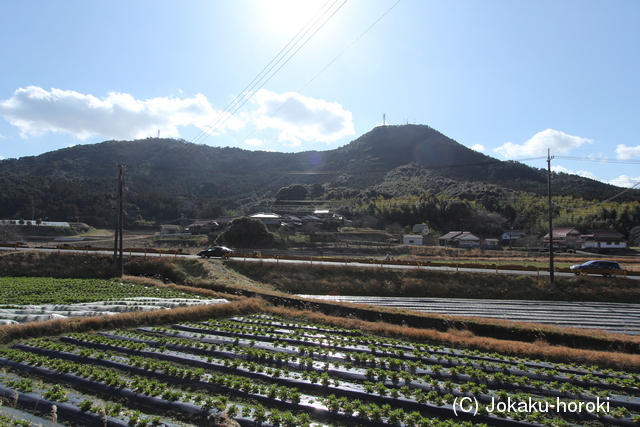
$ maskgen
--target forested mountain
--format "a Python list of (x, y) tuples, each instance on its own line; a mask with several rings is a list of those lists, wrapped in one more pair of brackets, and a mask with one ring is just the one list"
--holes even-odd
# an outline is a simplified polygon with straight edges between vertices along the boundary
[[(473, 227), (468, 215), (479, 217), (475, 225), (487, 222), (487, 213), (496, 215), (506, 224), (518, 228), (535, 228), (547, 190), (547, 172), (515, 162), (503, 162), (467, 148), (433, 129), (422, 125), (377, 127), (345, 146), (332, 150), (295, 153), (279, 153), (197, 145), (180, 140), (150, 138), (136, 141), (111, 141), (90, 145), (80, 145), (35, 156), (0, 161), (0, 219), (19, 219), (80, 220), (95, 226), (112, 225), (118, 163), (125, 165), (125, 199), (128, 224), (138, 221), (169, 221), (184, 215), (190, 218), (205, 218), (252, 213), (259, 210), (287, 210), (324, 204), (352, 216), (372, 215), (378, 218), (380, 225), (398, 221), (403, 227), (413, 222), (430, 222), (437, 228), (454, 227), (456, 219)], [(553, 174), (554, 194), (573, 207), (603, 201), (620, 192), (619, 188), (575, 175)], [(617, 216), (622, 207), (633, 210), (640, 199), (640, 191), (632, 190), (615, 199), (615, 206), (601, 204), (598, 208), (615, 209), (614, 221), (606, 228), (617, 227)], [(558, 205), (558, 218), (584, 219)], [(585, 222), (584, 226), (599, 225), (597, 216)], [(418, 206), (433, 206), (423, 211)], [(635, 221), (635, 213), (631, 213), (630, 221)]]

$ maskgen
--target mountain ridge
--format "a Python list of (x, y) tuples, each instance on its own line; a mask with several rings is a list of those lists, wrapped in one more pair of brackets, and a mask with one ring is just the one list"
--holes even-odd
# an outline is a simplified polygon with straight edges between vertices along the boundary
[[(332, 150), (285, 153), (246, 150), (233, 147), (213, 147), (190, 143), (183, 140), (151, 138), (133, 141), (106, 141), (95, 144), (78, 145), (34, 156), (0, 161), (0, 183), (6, 190), (0, 193), (0, 218), (27, 218), (32, 216), (62, 220), (75, 216), (88, 218), (98, 226), (110, 222), (118, 163), (124, 164), (127, 190), (128, 216), (157, 221), (178, 218), (185, 212), (191, 217), (249, 213), (253, 210), (270, 210), (280, 189), (296, 185), (308, 186), (318, 198), (331, 199), (348, 196), (360, 199), (406, 197), (427, 193), (473, 201), (492, 197), (496, 199), (513, 192), (525, 192), (543, 197), (547, 191), (547, 172), (516, 162), (499, 160), (470, 149), (426, 125), (379, 126), (343, 146)], [(596, 200), (605, 200), (622, 189), (577, 175), (554, 174), (554, 194)], [(621, 201), (640, 201), (640, 190), (630, 190), (621, 197)]]

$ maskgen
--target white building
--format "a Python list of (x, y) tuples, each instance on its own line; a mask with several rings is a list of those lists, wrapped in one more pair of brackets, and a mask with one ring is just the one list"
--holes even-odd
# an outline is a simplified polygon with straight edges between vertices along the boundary
[(583, 234), (580, 238), (580, 249), (614, 249), (621, 250), (627, 248), (627, 241), (621, 233), (613, 230), (588, 230), (587, 234)]
[(422, 245), (423, 243), (423, 236), (421, 235), (415, 235), (411, 234), (413, 235), (403, 235), (403, 243), (406, 245)]
[(261, 220), (265, 225), (278, 226), (280, 226), (282, 220), (280, 215), (273, 213), (265, 213), (261, 212), (250, 216), (252, 218)]
[(470, 232), (466, 231), (452, 231), (442, 236), (439, 237), (440, 246), (447, 246), (463, 248), (472, 248), (480, 246), (480, 238), (476, 236)]

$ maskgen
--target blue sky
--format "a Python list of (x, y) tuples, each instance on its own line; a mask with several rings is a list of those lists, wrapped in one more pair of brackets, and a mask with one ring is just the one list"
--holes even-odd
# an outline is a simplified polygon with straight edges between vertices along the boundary
[(546, 168), (547, 148), (552, 153), (552, 168), (628, 187), (640, 183), (640, 54), (640, 0), (437, 0), (125, 0), (0, 0), (0, 56), (2, 63), (0, 86), (0, 159), (30, 156), (78, 144), (152, 137), (174, 137), (202, 144), (284, 152), (332, 149), (346, 144), (381, 124), (384, 113), (388, 124), (426, 124), (470, 148), (503, 160), (520, 160), (537, 168)]

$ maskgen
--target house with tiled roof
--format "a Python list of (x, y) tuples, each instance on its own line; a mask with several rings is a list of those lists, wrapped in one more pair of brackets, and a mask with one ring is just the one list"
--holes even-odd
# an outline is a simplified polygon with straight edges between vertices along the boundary
[(593, 250), (597, 251), (602, 250), (623, 250), (627, 249), (627, 241), (622, 234), (614, 230), (588, 230), (587, 233), (582, 235), (580, 239), (580, 249)]
[(481, 239), (470, 232), (466, 231), (451, 231), (442, 236), (438, 238), (440, 246), (446, 246), (462, 248), (469, 248), (480, 247)]
[[(582, 234), (581, 232), (576, 229), (572, 227), (567, 227), (565, 228), (553, 229), (552, 233), (553, 239), (553, 243), (554, 247), (568, 247), (575, 246), (578, 242)], [(543, 238), (543, 240), (548, 246), (549, 242), (549, 232)]]
[(261, 213), (254, 214), (250, 216), (251, 218), (261, 220), (265, 225), (270, 226), (280, 226), (282, 220), (280, 215), (273, 213), (269, 213), (259, 212)]
[(511, 241), (518, 240), (527, 236), (522, 230), (505, 230), (501, 236), (501, 240), (506, 241)]

